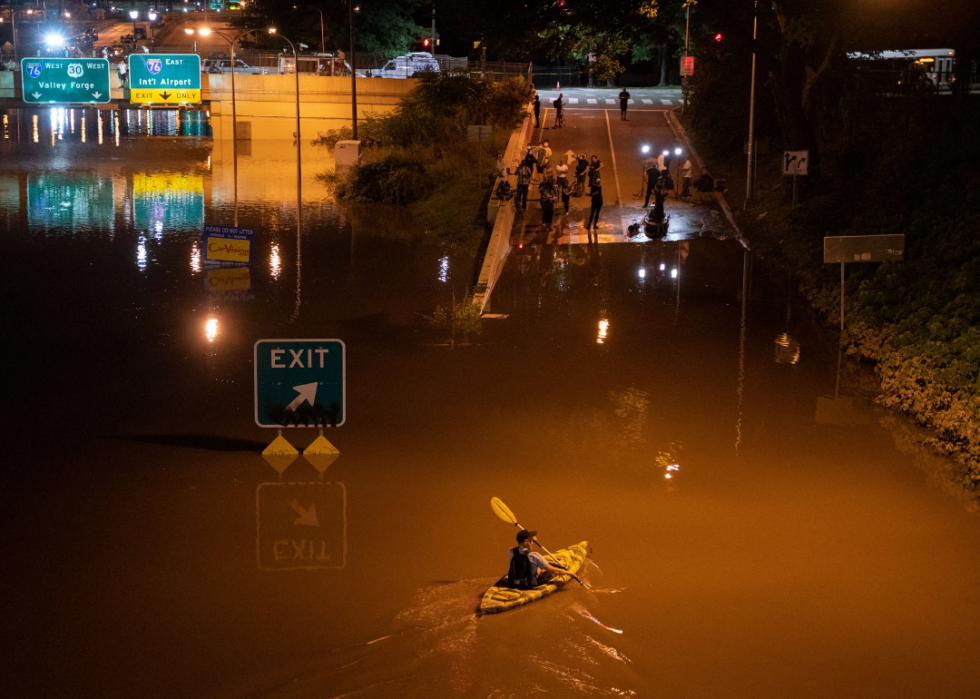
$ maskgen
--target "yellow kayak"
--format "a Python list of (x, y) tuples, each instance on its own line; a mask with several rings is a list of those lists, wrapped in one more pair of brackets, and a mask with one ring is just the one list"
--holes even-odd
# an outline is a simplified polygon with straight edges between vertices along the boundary
[[(485, 614), (497, 613), (528, 604), (551, 594), (556, 591), (572, 579), (569, 575), (558, 575), (545, 584), (526, 590), (514, 589), (506, 586), (507, 576), (504, 576), (482, 596), (479, 612)], [(589, 546), (587, 540), (554, 552), (554, 557), (573, 574), (577, 574), (589, 553)], [(544, 556), (554, 565), (547, 555)]]

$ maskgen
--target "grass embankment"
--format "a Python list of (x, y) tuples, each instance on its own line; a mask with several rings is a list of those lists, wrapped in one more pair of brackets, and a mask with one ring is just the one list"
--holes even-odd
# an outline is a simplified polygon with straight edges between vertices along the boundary
[[(359, 137), (367, 147), (362, 164), (354, 167), (346, 178), (336, 181), (337, 197), (354, 202), (376, 202), (408, 207), (422, 230), (452, 243), (475, 247), (484, 236), (486, 227), (486, 205), (490, 195), (488, 175), (495, 170), (497, 156), (503, 153), (513, 128), (520, 123), (531, 89), (524, 79), (515, 79), (497, 83), (481, 82), (462, 75), (445, 74), (422, 80), (403, 100), (395, 112), (381, 117), (370, 116), (359, 125)], [(467, 140), (467, 127), (476, 124), (492, 126), (492, 139), (488, 142), (478, 143)], [(313, 145), (331, 146), (338, 141), (352, 138), (350, 127), (321, 134)]]
[(740, 227), (757, 253), (782, 262), (800, 275), (802, 291), (831, 327), (839, 324), (839, 265), (823, 265), (823, 236), (905, 233), (906, 247), (904, 262), (847, 264), (844, 343), (850, 356), (874, 363), (881, 385), (879, 404), (901, 411), (934, 432), (928, 444), (962, 464), (962, 484), (980, 493), (980, 100), (973, 96), (916, 95), (863, 98), (860, 109), (842, 113), (838, 138), (824, 138), (820, 176), (803, 182), (799, 207), (791, 209), (791, 178), (780, 175), (781, 145), (759, 160), (759, 187), (756, 200), (743, 211), (745, 156), (692, 115), (687, 122), (708, 160), (729, 177), (730, 197)]

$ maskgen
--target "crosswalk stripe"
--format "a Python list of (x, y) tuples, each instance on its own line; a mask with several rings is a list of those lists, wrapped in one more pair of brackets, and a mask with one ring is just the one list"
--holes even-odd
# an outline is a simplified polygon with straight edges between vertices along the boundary
[(672, 103), (672, 101), (668, 99), (660, 99), (661, 103), (665, 105), (671, 105)]
[(644, 99), (641, 101), (645, 104), (649, 105), (653, 104), (653, 101), (649, 99)]
[(615, 100), (613, 99), (608, 99), (609, 98), (605, 99), (605, 101), (606, 104), (615, 104)]
[(578, 98), (570, 98), (569, 101), (570, 104), (578, 104), (579, 100)]
[(629, 99), (628, 102), (628, 104), (635, 104), (634, 100), (633, 99)]
[(590, 104), (597, 104), (597, 100), (595, 99), (587, 99), (587, 103)]

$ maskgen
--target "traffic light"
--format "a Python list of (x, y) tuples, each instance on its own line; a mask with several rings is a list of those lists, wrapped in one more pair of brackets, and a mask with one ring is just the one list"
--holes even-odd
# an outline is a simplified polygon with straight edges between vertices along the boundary
[(720, 42), (724, 39), (722, 33), (716, 33), (714, 37), (715, 42)]
[(430, 46), (430, 39), (426, 38), (423, 41), (423, 45), (426, 49), (427, 48)]

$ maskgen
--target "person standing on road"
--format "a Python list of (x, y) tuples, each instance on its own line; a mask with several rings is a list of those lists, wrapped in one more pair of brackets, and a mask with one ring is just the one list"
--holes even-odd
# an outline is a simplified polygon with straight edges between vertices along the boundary
[(545, 151), (545, 168), (550, 167), (551, 160), (553, 152), (550, 147), (550, 143), (548, 140), (544, 140), (541, 144)]
[(576, 179), (574, 196), (579, 197), (584, 196), (586, 175), (589, 165), (585, 154), (583, 153), (578, 155), (575, 173)]
[(539, 142), (539, 143), (535, 150), (536, 172), (537, 175), (542, 175), (545, 170), (547, 159), (544, 142)]
[(621, 113), (621, 120), (627, 120), (627, 114), (628, 102), (630, 98), (630, 93), (624, 87), (619, 94)]
[(529, 188), (532, 176), (531, 168), (526, 160), (518, 167), (516, 174), (517, 176), (517, 202), (516, 204), (518, 211), (523, 211), (527, 206)]
[(540, 113), (541, 105), (539, 96), (535, 94), (533, 102), (533, 111), (535, 119), (535, 128), (540, 127)]
[(599, 174), (602, 167), (602, 163), (596, 155), (591, 156), (591, 160), (588, 171), (588, 180), (590, 188), (594, 187), (599, 178)]
[[(591, 196), (591, 209), (586, 226), (587, 231), (594, 229), (596, 242), (598, 242), (598, 235), (597, 231), (600, 212), (603, 205), (602, 189), (600, 177), (596, 176), (590, 192)], [(589, 241), (591, 242), (593, 236), (589, 233)]]
[(681, 198), (690, 198), (690, 189), (692, 170), (692, 165), (690, 159), (687, 159), (681, 168), (680, 173), (682, 181), (682, 187)]
[(556, 111), (556, 119), (555, 128), (562, 128), (563, 120), (563, 109), (564, 107), (562, 94), (560, 92), (558, 96), (554, 102), (554, 106)]
[(557, 194), (554, 184), (549, 175), (542, 183), (539, 188), (540, 201), (542, 212), (542, 226), (549, 232), (553, 229), (553, 222), (554, 208), (557, 198)]
[(646, 171), (646, 193), (645, 202), (642, 208), (647, 208), (649, 205), (650, 199), (655, 187), (658, 183), (660, 179), (660, 172), (655, 162), (654, 161)]
[(563, 167), (566, 172), (559, 172), (557, 183), (558, 190), (564, 209), (565, 214), (569, 214), (570, 204), (570, 199), (572, 192), (572, 187), (567, 178), (567, 166), (560, 164), (559, 169), (560, 171)]

